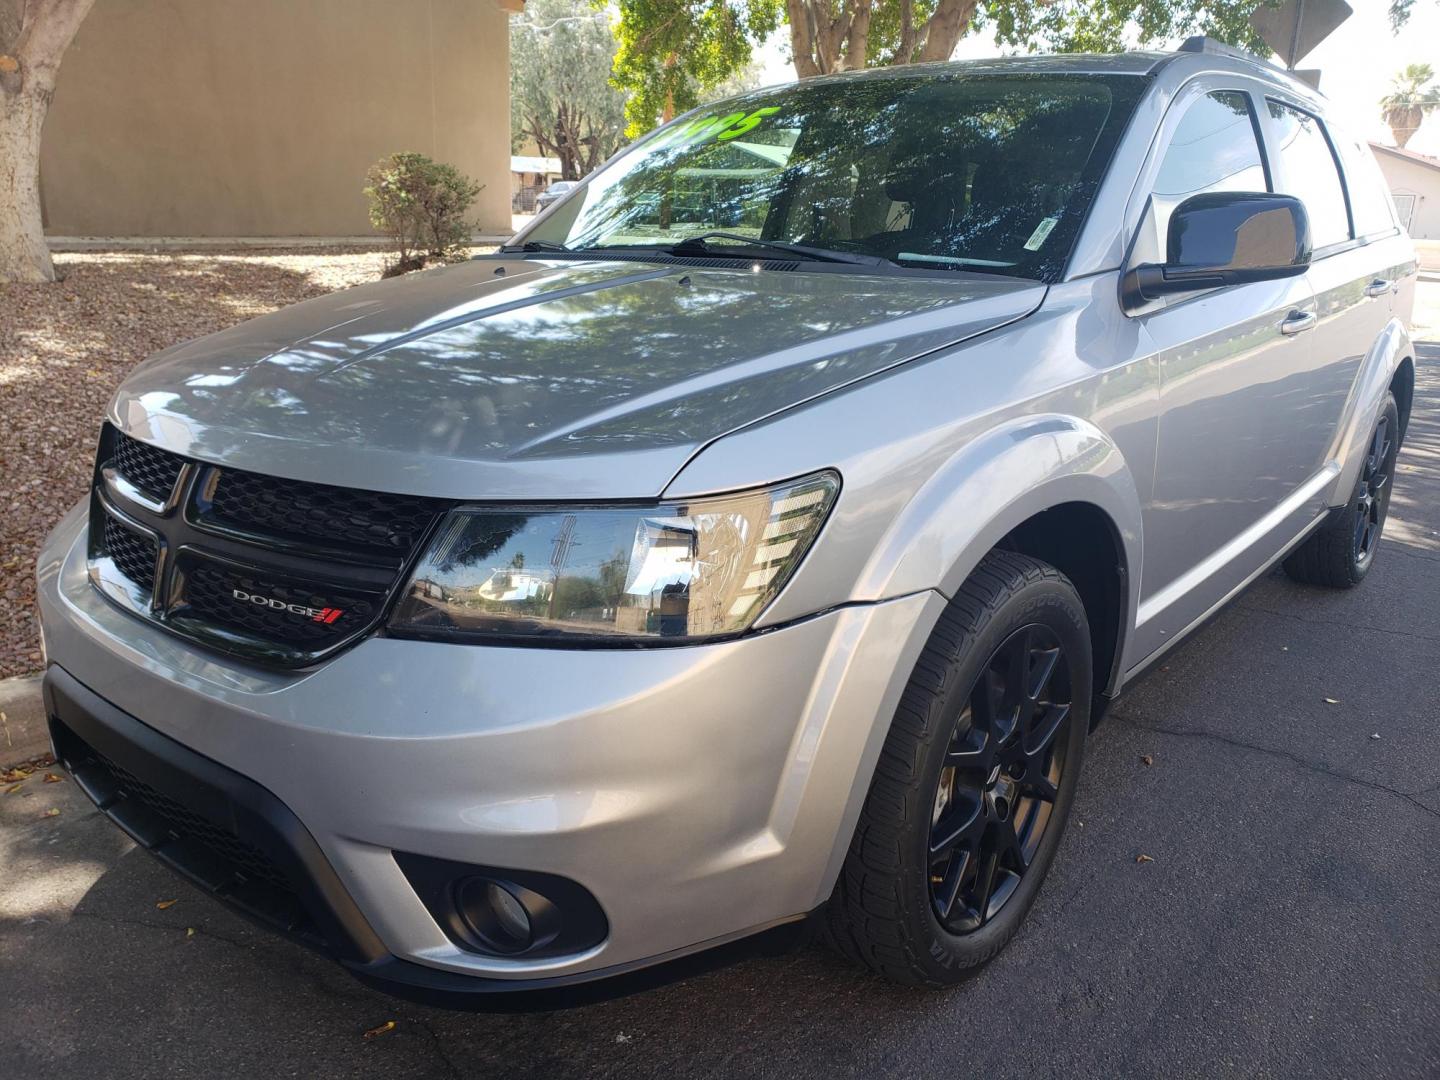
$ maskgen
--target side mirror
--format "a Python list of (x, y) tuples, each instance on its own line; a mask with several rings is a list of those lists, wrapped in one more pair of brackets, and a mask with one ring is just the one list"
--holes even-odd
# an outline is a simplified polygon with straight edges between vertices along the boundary
[(1177, 293), (1298, 276), (1307, 270), (1312, 255), (1308, 216), (1302, 203), (1294, 197), (1264, 193), (1210, 192), (1189, 197), (1176, 207), (1169, 220), (1167, 249), (1171, 258), (1164, 265), (1146, 264), (1128, 271), (1123, 287), (1127, 298), (1142, 302)]

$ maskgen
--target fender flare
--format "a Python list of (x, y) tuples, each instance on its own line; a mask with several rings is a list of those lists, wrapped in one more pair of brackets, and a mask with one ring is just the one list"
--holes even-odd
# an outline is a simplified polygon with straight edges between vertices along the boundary
[(1372, 429), (1379, 415), (1382, 405), (1402, 361), (1414, 356), (1414, 347), (1402, 322), (1393, 317), (1378, 336), (1364, 359), (1353, 383), (1350, 398), (1339, 425), (1331, 456), (1340, 463), (1340, 471), (1327, 496), (1327, 505), (1332, 508), (1348, 505), (1368, 450)]
[(1055, 413), (1020, 416), (991, 430), (962, 448), (932, 474), (891, 524), (861, 574), (856, 595), (878, 599), (934, 589), (951, 599), (982, 559), (1011, 531), (1037, 514), (1070, 502), (1095, 506), (1110, 519), (1123, 552), (1124, 597), (1115, 657), (1124, 656), (1139, 598), (1142, 533), (1141, 497), (1134, 477), (1116, 442), (1094, 424), (1072, 415)]

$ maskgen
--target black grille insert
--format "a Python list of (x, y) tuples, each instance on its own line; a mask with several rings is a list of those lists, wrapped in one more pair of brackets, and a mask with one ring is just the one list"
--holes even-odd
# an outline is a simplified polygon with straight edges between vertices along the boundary
[(221, 469), (201, 516), (204, 522), (247, 534), (271, 535), (301, 542), (382, 552), (407, 552), (420, 540), (437, 516), (436, 500), (289, 480), (232, 469)]
[(263, 580), (246, 570), (187, 556), (182, 562), (182, 606), (177, 609), (176, 617), (224, 628), (233, 632), (306, 651), (321, 649), (343, 639), (370, 623), (384, 594), (368, 596), (347, 590), (319, 591), (312, 586), (278, 584), (274, 579)]
[(133, 530), (106, 514), (103, 520), (103, 550), (112, 560), (119, 571), (147, 593), (153, 593), (155, 582), (155, 573), (157, 549), (154, 540)]
[(185, 462), (183, 458), (162, 449), (151, 446), (117, 432), (113, 449), (113, 466), (122, 477), (155, 501), (163, 503), (169, 499)]

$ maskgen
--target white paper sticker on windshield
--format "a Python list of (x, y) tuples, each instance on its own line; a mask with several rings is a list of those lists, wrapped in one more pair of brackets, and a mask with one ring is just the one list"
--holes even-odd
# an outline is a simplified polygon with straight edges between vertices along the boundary
[(1027, 250), (1036, 252), (1043, 244), (1057, 223), (1057, 218), (1051, 216), (1043, 219), (1037, 226), (1023, 247)]

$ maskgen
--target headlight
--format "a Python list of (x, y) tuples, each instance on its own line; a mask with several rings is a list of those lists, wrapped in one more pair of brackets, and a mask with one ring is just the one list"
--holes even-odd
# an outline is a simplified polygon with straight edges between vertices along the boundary
[(472, 641), (519, 637), (559, 639), (695, 639), (735, 633), (748, 628), (785, 584), (818, 533), (839, 489), (839, 477), (823, 473), (757, 491), (639, 507), (607, 506), (461, 507), (449, 513), (391, 617), (390, 630), (398, 635)]

